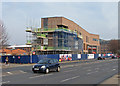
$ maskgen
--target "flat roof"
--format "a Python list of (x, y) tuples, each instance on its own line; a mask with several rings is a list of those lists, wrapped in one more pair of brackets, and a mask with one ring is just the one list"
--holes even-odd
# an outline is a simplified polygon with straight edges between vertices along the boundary
[(9, 48), (13, 48), (24, 47), (32, 47), (32, 45), (13, 45), (8, 47)]

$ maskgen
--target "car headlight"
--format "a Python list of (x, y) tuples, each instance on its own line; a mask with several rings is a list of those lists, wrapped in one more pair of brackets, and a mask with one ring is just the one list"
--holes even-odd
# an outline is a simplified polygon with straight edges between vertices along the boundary
[(45, 68), (45, 66), (41, 66), (41, 68)]

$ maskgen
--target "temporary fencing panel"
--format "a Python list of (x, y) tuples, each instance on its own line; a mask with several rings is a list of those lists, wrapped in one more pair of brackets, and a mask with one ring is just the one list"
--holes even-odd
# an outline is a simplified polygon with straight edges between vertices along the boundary
[(47, 55), (37, 55), (38, 57), (38, 61), (39, 61), (44, 58), (47, 58)]
[(51, 54), (46, 56), (48, 57), (46, 58), (53, 58), (58, 60), (59, 62), (59, 54)]
[[(94, 59), (97, 59), (99, 56), (99, 54), (94, 54)], [(101, 54), (100, 53), (100, 55), (101, 55)]]
[(36, 63), (40, 60), (38, 60), (38, 56), (36, 55), (32, 55), (32, 63)]
[(77, 59), (80, 60), (81, 58), (81, 54), (77, 54)]
[(94, 59), (94, 54), (87, 54), (87, 59)]
[(78, 54), (72, 54), (72, 60), (78, 60), (77, 55)]
[(18, 63), (30, 63), (30, 56), (20, 56), (20, 62)]
[(33, 55), (32, 58), (32, 63), (36, 63), (42, 59), (45, 58), (52, 58), (60, 60), (59, 59), (59, 54), (50, 54), (48, 55)]
[(63, 61), (72, 60), (72, 54), (59, 54), (59, 59), (61, 59)]
[(72, 58), (72, 60), (84, 60), (93, 58), (95, 59), (99, 57), (100, 56), (105, 56), (105, 58), (107, 58), (111, 57), (111, 53), (110, 55), (108, 54), (94, 54), (94, 57), (93, 56), (89, 57), (87, 56), (91, 54), (51, 54), (47, 55), (34, 55), (30, 56), (26, 55), (22, 56), (3, 56), (1, 58), (1, 62), (3, 62), (4, 64), (6, 57), (8, 57), (9, 61), (8, 59), (9, 63), (36, 63), (40, 60), (44, 58), (53, 58), (58, 60), (59, 62), (59, 59), (62, 59), (62, 61), (68, 60), (68, 58)]
[(81, 60), (86, 60), (87, 58), (87, 54), (81, 54)]

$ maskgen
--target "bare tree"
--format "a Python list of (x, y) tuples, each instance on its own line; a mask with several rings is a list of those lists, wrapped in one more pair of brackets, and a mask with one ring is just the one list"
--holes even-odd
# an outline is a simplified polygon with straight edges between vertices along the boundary
[(120, 54), (120, 38), (118, 41), (118, 51), (117, 52), (119, 56)]
[(119, 46), (118, 40), (111, 40), (109, 45), (110, 49), (112, 52), (112, 53), (117, 54), (118, 54), (118, 49), (119, 51), (118, 44)]
[(2, 22), (1, 20), (0, 23), (0, 48), (4, 48), (2, 47), (8, 44), (8, 35), (6, 31), (6, 29), (3, 23)]

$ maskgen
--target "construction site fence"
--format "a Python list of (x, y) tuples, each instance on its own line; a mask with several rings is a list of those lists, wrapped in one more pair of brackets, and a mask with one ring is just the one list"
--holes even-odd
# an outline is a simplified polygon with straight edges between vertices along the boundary
[(3, 64), (4, 63), (6, 62), (6, 58), (8, 58), (8, 62), (11, 63), (25, 64), (32, 63), (36, 63), (42, 59), (47, 58), (53, 58), (58, 60), (59, 61), (64, 61), (79, 60), (83, 60), (92, 59), (90, 60), (95, 59), (96, 59), (101, 56), (105, 56), (103, 57), (108, 58), (114, 55), (115, 54), (50, 54), (46, 55), (26, 55), (12, 56), (6, 56), (8, 55), (4, 56), (1, 56), (0, 60)]

